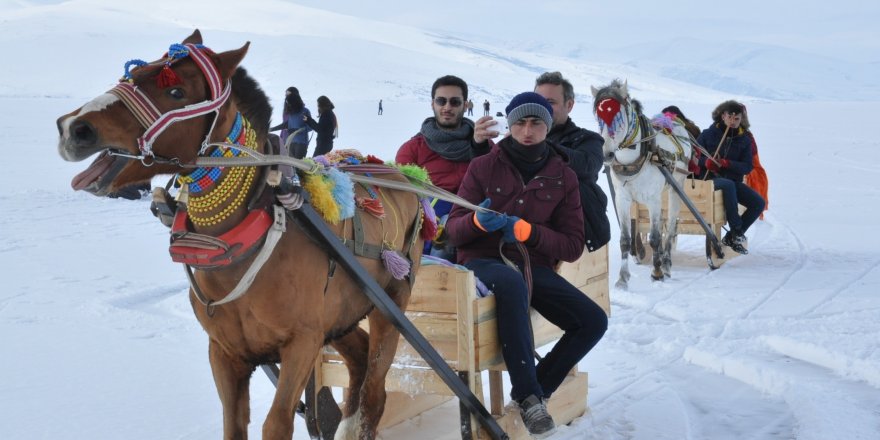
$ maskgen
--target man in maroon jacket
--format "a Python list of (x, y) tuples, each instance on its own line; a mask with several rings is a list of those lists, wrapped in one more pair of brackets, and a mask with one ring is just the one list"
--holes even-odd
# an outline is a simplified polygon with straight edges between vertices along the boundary
[[(452, 193), (456, 192), (471, 160), (490, 151), (493, 144), (489, 139), (497, 134), (488, 128), (494, 126), (494, 120), (487, 116), (480, 118), (476, 123), (464, 117), (465, 107), (468, 97), (468, 88), (466, 82), (456, 76), (448, 75), (437, 79), (432, 86), (431, 97), (431, 105), (434, 116), (425, 119), (419, 132), (399, 148), (395, 160), (399, 164), (416, 164), (426, 169), (433, 184)], [(432, 203), (437, 217), (442, 219), (450, 211), (451, 203), (435, 199)], [(438, 255), (451, 259), (455, 258), (441, 251)], [(430, 243), (426, 243), (426, 253), (430, 248)]]
[[(503, 139), (490, 153), (472, 160), (457, 195), (486, 209), (475, 213), (459, 206), (453, 207), (446, 227), (450, 243), (457, 247), (458, 261), (470, 269), (493, 291), (496, 298), (499, 341), (512, 384), (511, 398), (518, 403), (525, 426), (532, 435), (546, 435), (556, 427), (546, 408), (546, 399), (559, 387), (566, 375), (600, 340), (607, 328), (607, 316), (599, 306), (554, 271), (558, 261), (575, 261), (584, 250), (584, 227), (577, 175), (566, 165), (567, 157), (554, 143), (545, 140), (552, 124), (552, 107), (546, 99), (533, 91), (515, 96), (506, 109), (511, 136)], [(533, 341), (529, 323), (529, 305), (554, 324), (565, 330), (564, 335), (543, 359), (535, 365)], [(523, 244), (528, 253), (533, 285), (530, 305), (527, 285), (521, 273), (502, 262), (500, 251), (522, 269), (525, 260), (517, 250), (516, 242)]]

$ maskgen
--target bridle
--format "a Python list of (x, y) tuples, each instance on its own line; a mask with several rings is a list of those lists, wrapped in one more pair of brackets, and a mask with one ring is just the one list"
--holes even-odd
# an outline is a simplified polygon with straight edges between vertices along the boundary
[(172, 45), (166, 66), (188, 55), (202, 71), (207, 81), (211, 95), (211, 99), (163, 113), (159, 111), (153, 101), (128, 78), (124, 78), (112, 89), (108, 92), (119, 98), (145, 129), (144, 134), (137, 139), (140, 154), (136, 155), (115, 151), (108, 152), (109, 154), (135, 160), (140, 160), (144, 166), (151, 166), (156, 163), (165, 163), (180, 164), (179, 158), (164, 158), (156, 156), (152, 148), (155, 141), (171, 124), (214, 112), (216, 114), (199, 151), (200, 156), (209, 146), (209, 140), (217, 121), (220, 109), (227, 101), (231, 93), (231, 83), (227, 80), (225, 86), (221, 88), (221, 78), (218, 70), (207, 54), (211, 50), (196, 44)]

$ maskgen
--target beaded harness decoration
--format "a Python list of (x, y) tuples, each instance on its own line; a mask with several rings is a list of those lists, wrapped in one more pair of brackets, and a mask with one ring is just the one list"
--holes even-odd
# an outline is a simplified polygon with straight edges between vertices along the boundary
[[(189, 193), (188, 209), (192, 223), (197, 226), (213, 226), (225, 220), (244, 203), (248, 191), (255, 180), (258, 167), (200, 167), (186, 175), (178, 175), (178, 182), (182, 185), (186, 185)], [(216, 147), (209, 157), (237, 157), (247, 150), (255, 151), (257, 147), (256, 133), (248, 120), (237, 113), (232, 128), (226, 139), (228, 143), (243, 148), (227, 147)]]

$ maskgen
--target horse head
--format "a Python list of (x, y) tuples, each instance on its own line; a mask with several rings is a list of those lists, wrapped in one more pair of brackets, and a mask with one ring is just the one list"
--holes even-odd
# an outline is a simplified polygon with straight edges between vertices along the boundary
[(605, 140), (603, 152), (606, 163), (610, 162), (622, 148), (627, 148), (632, 141), (632, 136), (638, 125), (638, 115), (640, 111), (640, 104), (629, 96), (627, 83), (616, 79), (608, 85), (598, 89), (591, 86), (591, 90), (593, 98), (593, 112), (597, 119), (600, 133)]
[(249, 43), (238, 49), (217, 54), (202, 45), (202, 36), (197, 30), (180, 44), (174, 44), (162, 58), (152, 62), (133, 60), (126, 63), (124, 76), (115, 87), (75, 110), (57, 119), (59, 134), (58, 152), (64, 160), (76, 162), (98, 154), (90, 166), (74, 178), (71, 184), (75, 190), (85, 190), (97, 196), (104, 196), (124, 186), (147, 181), (158, 174), (172, 174), (182, 170), (177, 164), (193, 162), (206, 144), (223, 140), (236, 115), (235, 100), (229, 99), (233, 87), (230, 80), (247, 52)]

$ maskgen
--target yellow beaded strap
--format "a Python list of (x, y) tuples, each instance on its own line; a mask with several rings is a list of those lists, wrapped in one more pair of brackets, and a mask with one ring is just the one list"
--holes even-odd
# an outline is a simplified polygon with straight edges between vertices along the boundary
[[(189, 188), (189, 202), (188, 207), (190, 219), (195, 226), (213, 226), (225, 220), (234, 212), (242, 206), (250, 189), (256, 178), (257, 167), (216, 167), (210, 169), (196, 182), (192, 177), (193, 173), (187, 176), (180, 176), (178, 180), (181, 184), (186, 184)], [(252, 150), (256, 150), (256, 133), (249, 121), (238, 114), (233, 129), (226, 141)], [(213, 155), (228, 157), (238, 156), (241, 152), (237, 149), (217, 147)], [(220, 155), (215, 153), (221, 151)]]

